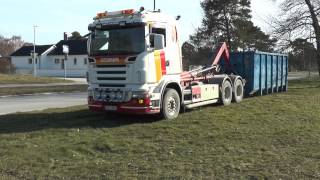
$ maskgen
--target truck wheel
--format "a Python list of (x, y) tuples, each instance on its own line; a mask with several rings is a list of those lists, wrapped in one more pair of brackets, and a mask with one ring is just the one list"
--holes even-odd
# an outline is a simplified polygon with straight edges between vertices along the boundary
[(243, 100), (244, 94), (244, 89), (243, 82), (239, 79), (237, 79), (234, 84), (234, 89), (233, 98), (234, 102), (239, 103)]
[(231, 104), (232, 100), (232, 86), (230, 82), (228, 81), (224, 81), (221, 88), (220, 99), (221, 103), (225, 106), (227, 106)]
[(165, 92), (162, 104), (162, 114), (165, 119), (170, 120), (177, 118), (179, 114), (180, 108), (180, 99), (179, 95), (176, 90), (172, 89), (166, 89)]

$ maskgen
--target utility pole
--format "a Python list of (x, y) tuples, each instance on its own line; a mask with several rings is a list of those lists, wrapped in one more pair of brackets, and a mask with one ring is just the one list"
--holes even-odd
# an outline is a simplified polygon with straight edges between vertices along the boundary
[(66, 62), (68, 58), (69, 50), (69, 46), (67, 45), (63, 45), (63, 52), (65, 56), (64, 63), (64, 78), (66, 81), (67, 75), (67, 66), (66, 68), (67, 63)]
[(156, 0), (154, 0), (154, 11), (156, 11)]
[(37, 77), (37, 69), (36, 54), (36, 28), (39, 27), (35, 25), (33, 26), (34, 34), (34, 44), (32, 56), (34, 67), (34, 77)]

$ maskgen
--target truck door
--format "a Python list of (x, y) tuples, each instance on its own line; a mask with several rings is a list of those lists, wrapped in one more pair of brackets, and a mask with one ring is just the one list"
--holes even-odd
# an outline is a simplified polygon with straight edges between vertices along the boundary
[(157, 24), (152, 24), (150, 28), (151, 29), (150, 32), (156, 34), (160, 34), (164, 36), (165, 40), (165, 47), (162, 51), (161, 49), (161, 54), (164, 54), (165, 57), (165, 61), (163, 62), (161, 62), (162, 69), (165, 69), (166, 74), (170, 74), (171, 73), (170, 68), (170, 61), (169, 63), (170, 58), (170, 54), (171, 54), (169, 50), (168, 45), (167, 31), (166, 24), (164, 23), (155, 23)]
[(166, 66), (166, 70), (167, 74), (177, 74), (182, 72), (182, 67), (181, 52), (178, 39), (178, 35), (176, 26), (174, 25), (167, 24), (163, 23), (164, 24), (156, 23), (158, 24), (153, 24), (151, 27), (151, 33), (160, 34), (164, 35), (165, 39), (165, 49), (164, 47), (165, 56), (166, 62), (165, 60)]

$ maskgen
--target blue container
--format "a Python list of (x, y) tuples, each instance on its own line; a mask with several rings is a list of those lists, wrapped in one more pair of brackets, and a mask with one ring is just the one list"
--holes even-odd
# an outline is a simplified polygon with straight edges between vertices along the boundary
[(233, 69), (235, 73), (242, 76), (246, 81), (245, 91), (246, 95), (263, 95), (276, 92), (287, 91), (288, 83), (288, 56), (283, 54), (268, 53), (262, 52), (243, 52), (231, 53), (231, 62)]

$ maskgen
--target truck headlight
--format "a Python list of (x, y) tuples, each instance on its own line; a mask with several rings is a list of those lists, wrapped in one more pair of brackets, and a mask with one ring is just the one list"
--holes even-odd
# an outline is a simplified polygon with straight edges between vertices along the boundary
[(116, 93), (115, 92), (111, 92), (110, 94), (110, 98), (113, 99), (117, 98), (116, 97)]
[(105, 92), (101, 92), (101, 97), (104, 101), (107, 97), (107, 94)]
[(136, 98), (137, 99), (141, 98), (145, 98), (149, 97), (149, 93), (146, 91), (137, 91), (132, 93), (132, 98)]
[(126, 101), (130, 101), (132, 97), (132, 92), (131, 91), (127, 91), (126, 93), (125, 91), (125, 96), (124, 100)]
[(116, 96), (118, 100), (121, 100), (123, 97), (123, 93), (121, 92), (117, 92)]
[(100, 99), (101, 97), (101, 92), (99, 91), (95, 91), (94, 94), (94, 98), (96, 99)]

